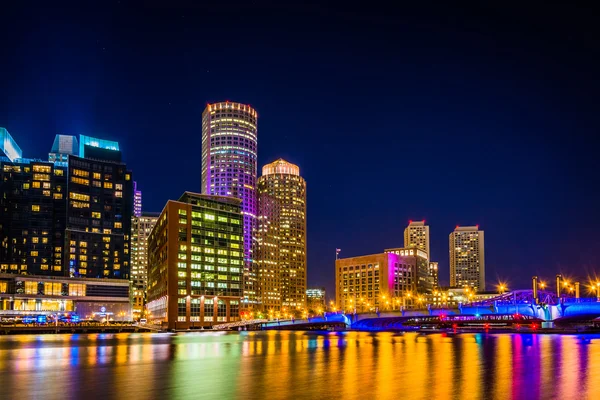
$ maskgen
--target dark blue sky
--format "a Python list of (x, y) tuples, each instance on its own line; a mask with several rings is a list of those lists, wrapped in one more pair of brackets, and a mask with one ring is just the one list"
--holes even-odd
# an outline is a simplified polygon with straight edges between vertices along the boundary
[(335, 247), (346, 257), (379, 252), (384, 248), (403, 245), (402, 232), (409, 219), (426, 219), (431, 228), (432, 258), (440, 261), (442, 281), (448, 281), (448, 235), (456, 225), (479, 224), (486, 234), (486, 265), (488, 281), (507, 280), (512, 287), (528, 285), (534, 273), (550, 279), (559, 271), (584, 278), (600, 270), (598, 105), (600, 58), (597, 13), (582, 6), (559, 6), (528, 2), (530, 8), (475, 5), (467, 7), (377, 8), (376, 3), (285, 6), (258, 2), (222, 3), (209, 7), (176, 1), (136, 8), (125, 2), (106, 1), (94, 8), (76, 8), (76, 3), (38, 8), (27, 2), (22, 9), (4, 7), (1, 27), (0, 126), (6, 127), (29, 157), (46, 157), (56, 133), (90, 135), (119, 141), (127, 162), (143, 192), (145, 211), (160, 211), (167, 200), (187, 190), (200, 191), (201, 114), (206, 102), (230, 100), (252, 104), (259, 112), (259, 166), (281, 157), (299, 165), (308, 185), (309, 284), (333, 287)]

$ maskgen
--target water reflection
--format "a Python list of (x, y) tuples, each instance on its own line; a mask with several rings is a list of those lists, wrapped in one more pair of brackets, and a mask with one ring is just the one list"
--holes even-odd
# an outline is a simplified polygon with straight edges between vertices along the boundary
[(105, 397), (130, 400), (134, 398), (267, 398), (274, 399), (294, 398), (393, 399), (404, 397), (414, 399), (459, 399), (556, 398), (567, 399), (600, 398), (600, 336), (512, 335), (463, 334), (457, 336), (353, 332), (331, 333), (272, 332), (198, 333), (179, 335), (120, 334), (110, 335), (59, 335), (0, 337), (0, 398), (33, 398), (56, 399)]

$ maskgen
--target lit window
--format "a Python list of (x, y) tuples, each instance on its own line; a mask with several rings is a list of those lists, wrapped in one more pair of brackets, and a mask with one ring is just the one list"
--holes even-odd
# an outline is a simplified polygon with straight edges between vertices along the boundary
[(104, 182), (104, 188), (111, 189), (113, 188), (113, 186), (112, 182)]
[(32, 211), (35, 212), (39, 212), (40, 210), (40, 206), (38, 205), (32, 205)]

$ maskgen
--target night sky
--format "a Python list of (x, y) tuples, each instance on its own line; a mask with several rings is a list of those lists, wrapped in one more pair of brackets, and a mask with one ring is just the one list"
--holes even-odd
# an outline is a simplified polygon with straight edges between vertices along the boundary
[(511, 287), (528, 286), (532, 274), (551, 279), (558, 271), (583, 278), (600, 271), (599, 106), (600, 37), (597, 26), (598, 15), (582, 6), (558, 6), (526, 1), (530, 8), (471, 4), (467, 7), (428, 5), (422, 8), (378, 8), (377, 3), (313, 5), (219, 2), (210, 7), (175, 1), (137, 8), (126, 2), (98, 2), (97, 8), (76, 8), (78, 3), (45, 2), (48, 8), (39, 8), (36, 2), (18, 2), (22, 9), (2, 5), (0, 77), (0, 126), (7, 128), (28, 157), (46, 158), (56, 134), (83, 134), (118, 141), (140, 187), (145, 211), (160, 211), (168, 199), (176, 199), (185, 191), (200, 191), (201, 149), (201, 114), (207, 102), (229, 100), (251, 104), (259, 113), (259, 167), (280, 157), (299, 165), (308, 186), (308, 285), (325, 285), (333, 293), (335, 247), (341, 248), (344, 257), (375, 253), (403, 244), (403, 229), (409, 220), (425, 219), (430, 226), (432, 259), (440, 262), (441, 280), (448, 283), (448, 235), (456, 225), (478, 225), (485, 230), (487, 285), (502, 279)]

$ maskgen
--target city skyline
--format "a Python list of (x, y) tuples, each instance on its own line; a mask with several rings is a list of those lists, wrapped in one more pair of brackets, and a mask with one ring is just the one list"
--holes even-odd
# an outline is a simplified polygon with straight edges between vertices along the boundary
[[(240, 41), (237, 57), (249, 57), (243, 73), (230, 55), (219, 52), (219, 43), (197, 39), (204, 34), (194, 26), (201, 13), (189, 8), (182, 15), (149, 9), (139, 21), (142, 26), (162, 26), (165, 31), (137, 43), (138, 35), (126, 27), (131, 11), (124, 7), (110, 17), (112, 28), (88, 15), (89, 29), (72, 36), (69, 23), (45, 36), (48, 22), (34, 28), (18, 10), (4, 27), (26, 40), (41, 40), (50, 51), (33, 46), (28, 53), (9, 46), (5, 70), (14, 78), (1, 84), (5, 96), (0, 104), (0, 124), (14, 136), (26, 156), (44, 158), (56, 134), (86, 135), (118, 141), (144, 195), (144, 210), (159, 212), (167, 198), (177, 198), (184, 190), (200, 191), (201, 113), (206, 104), (226, 99), (252, 105), (261, 114), (258, 166), (280, 157), (300, 166), (310, 187), (308, 234), (308, 285), (324, 286), (333, 294), (333, 249), (341, 247), (343, 257), (372, 253), (402, 245), (402, 232), (409, 219), (425, 219), (431, 228), (431, 260), (439, 262), (440, 280), (449, 283), (448, 235), (455, 225), (480, 225), (486, 232), (486, 273), (488, 282), (507, 280), (511, 287), (527, 286), (532, 275), (553, 277), (558, 272), (584, 277), (598, 269), (598, 209), (592, 204), (598, 189), (594, 183), (597, 160), (591, 153), (594, 122), (588, 118), (586, 96), (595, 92), (588, 42), (580, 39), (569, 52), (565, 40), (549, 32), (547, 41), (522, 23), (521, 16), (501, 14), (515, 24), (516, 35), (492, 31), (501, 19), (485, 8), (479, 20), (466, 25), (489, 36), (469, 34), (444, 21), (429, 32), (419, 22), (442, 17), (411, 11), (417, 22), (404, 21), (408, 35), (397, 35), (390, 26), (390, 38), (378, 39), (367, 32), (379, 23), (365, 21), (366, 36), (345, 30), (346, 23), (360, 21), (357, 10), (328, 22), (349, 36), (328, 57), (329, 41), (320, 20), (325, 15), (317, 9), (299, 10), (316, 27), (313, 34), (288, 33), (255, 49)], [(266, 37), (274, 25), (256, 11), (246, 8), (265, 28), (250, 32), (249, 44)], [(397, 178), (409, 171), (424, 190), (417, 196), (405, 196), (406, 181)], [(383, 188), (399, 180), (399, 187), (390, 189), (393, 202), (375, 195), (360, 182)], [(526, 247), (508, 232), (531, 229), (532, 240)], [(281, 58), (274, 56), (273, 48), (289, 41), (291, 51), (283, 50)], [(378, 154), (365, 169), (358, 160), (366, 154)], [(41, 64), (44, 69), (44, 80), (28, 79)], [(434, 46), (444, 49), (438, 59), (423, 50)], [(405, 145), (414, 150), (398, 160), (396, 149)], [(46, 10), (49, 16), (60, 21), (63, 10)], [(376, 15), (384, 27), (395, 19), (381, 14)], [(234, 38), (245, 27), (243, 23), (223, 39)], [(75, 51), (63, 58), (59, 50), (68, 45)], [(497, 50), (508, 52), (508, 58), (497, 62)], [(306, 24), (299, 18), (288, 21), (293, 27)], [(354, 55), (364, 53), (375, 59), (372, 63)], [(133, 48), (142, 56), (137, 60), (128, 55)], [(585, 37), (577, 29), (570, 31), (575, 39)], [(178, 26), (189, 30), (189, 36), (181, 37)], [(545, 79), (536, 79), (538, 70), (545, 70)], [(455, 10), (445, 10), (464, 22)], [(560, 62), (547, 63), (561, 53)], [(529, 59), (532, 46), (539, 51)]]

